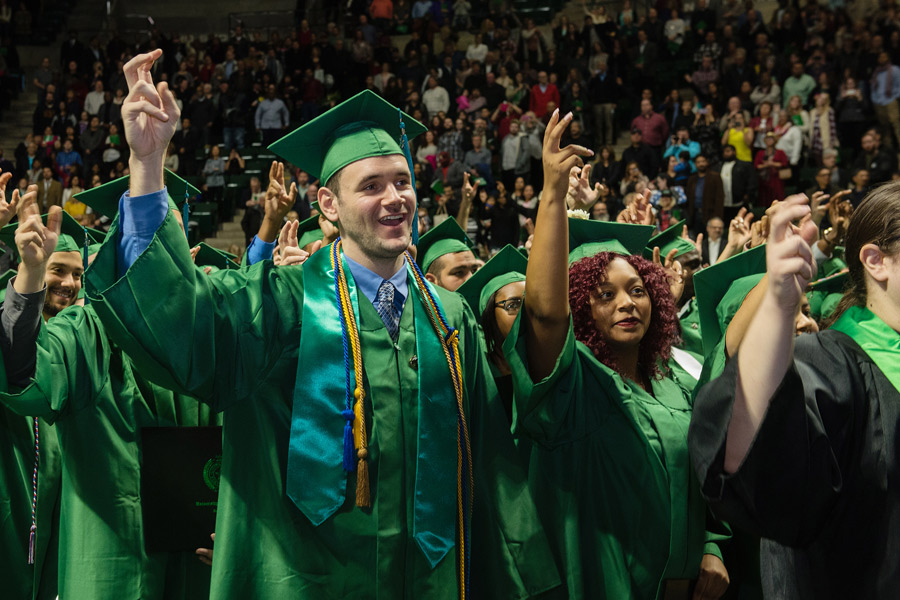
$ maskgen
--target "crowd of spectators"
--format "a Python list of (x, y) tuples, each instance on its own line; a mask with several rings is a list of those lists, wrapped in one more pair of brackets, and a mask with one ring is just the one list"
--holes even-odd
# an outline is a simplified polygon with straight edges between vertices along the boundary
[[(575, 21), (559, 13), (548, 28), (516, 13), (508, 2), (491, 1), (478, 21), (471, 1), (355, 1), (353, 18), (312, 24), (304, 18), (288, 36), (236, 28), (228, 34), (188, 38), (155, 31), (138, 45), (117, 35), (86, 39), (70, 31), (58, 57), (46, 57), (27, 83), (37, 98), (32, 134), (22, 140), (0, 168), (15, 170), (17, 185), (42, 181), (41, 202), (46, 206), (127, 173), (128, 149), (121, 131), (121, 105), (127, 90), (121, 67), (133, 53), (159, 47), (165, 52), (154, 68), (154, 80), (167, 80), (182, 110), (182, 119), (169, 151), (167, 165), (181, 175), (197, 179), (209, 201), (221, 202), (226, 176), (241, 172), (250, 147), (267, 144), (364, 88), (375, 91), (426, 125), (429, 131), (413, 142), (416, 187), (430, 222), (458, 212), (465, 173), (479, 186), (467, 227), (484, 251), (523, 241), (536, 212), (542, 183), (541, 144), (545, 124), (556, 108), (575, 117), (563, 141), (595, 149), (592, 180), (599, 185), (600, 200), (591, 211), (592, 218), (613, 220), (635, 195), (649, 190), (661, 226), (685, 217), (694, 233), (703, 231), (714, 216), (727, 222), (742, 206), (761, 210), (790, 192), (851, 189), (856, 203), (870, 186), (897, 177), (897, 153), (900, 148), (900, 14), (892, 3), (854, 21), (840, 2), (800, 8), (786, 1), (766, 20), (751, 0), (678, 0), (638, 6), (625, 1), (614, 10), (586, 4)], [(91, 218), (73, 199), (65, 208), (78, 218)], [(298, 215), (309, 214), (308, 193), (298, 195)], [(306, 176), (289, 167), (291, 180)], [(250, 193), (248, 208), (259, 209)]]

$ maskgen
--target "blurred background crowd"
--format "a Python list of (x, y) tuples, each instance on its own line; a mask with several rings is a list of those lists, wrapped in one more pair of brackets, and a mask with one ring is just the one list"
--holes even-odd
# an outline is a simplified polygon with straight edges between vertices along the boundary
[[(877, 3), (711, 0), (670, 0), (621, 2), (466, 0), (354, 0), (346, 4), (301, 1), (281, 27), (250, 27), (235, 18), (228, 30), (195, 35), (154, 27), (151, 20), (140, 33), (119, 32), (114, 26), (92, 34), (67, 27), (66, 15), (88, 0), (47, 3), (0, 0), (0, 114), (6, 125), (30, 111), (30, 123), (17, 122), (28, 134), (0, 139), (0, 170), (13, 172), (16, 186), (38, 183), (43, 210), (56, 203), (87, 226), (109, 226), (72, 196), (128, 173), (128, 148), (122, 131), (121, 107), (127, 88), (121, 66), (136, 52), (162, 48), (153, 79), (168, 81), (182, 109), (181, 123), (168, 151), (167, 167), (199, 188), (190, 232), (239, 253), (259, 228), (272, 153), (265, 146), (360, 90), (373, 90), (429, 128), (412, 145), (422, 231), (458, 213), (465, 172), (478, 187), (465, 225), (483, 258), (507, 244), (523, 244), (533, 224), (542, 185), (541, 142), (545, 124), (555, 109), (575, 115), (564, 141), (594, 149), (591, 177), (600, 199), (590, 210), (592, 219), (610, 220), (648, 188), (660, 229), (686, 218), (691, 234), (719, 240), (741, 207), (760, 213), (774, 201), (794, 192), (850, 190), (849, 199), (855, 206), (871, 186), (897, 178), (900, 143), (900, 14), (892, 1)], [(285, 176), (297, 184), (296, 217), (309, 217), (318, 182), (288, 164)]]

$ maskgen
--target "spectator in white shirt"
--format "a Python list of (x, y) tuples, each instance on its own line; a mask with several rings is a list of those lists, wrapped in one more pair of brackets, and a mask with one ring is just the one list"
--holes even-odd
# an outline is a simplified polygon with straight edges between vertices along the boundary
[(446, 89), (439, 85), (435, 77), (430, 76), (428, 80), (428, 89), (422, 94), (422, 102), (428, 111), (430, 118), (441, 112), (446, 114), (449, 110), (450, 106), (450, 100)]
[(94, 90), (88, 93), (85, 97), (84, 108), (90, 116), (98, 115), (104, 103), (104, 90), (102, 81), (97, 80), (94, 84)]

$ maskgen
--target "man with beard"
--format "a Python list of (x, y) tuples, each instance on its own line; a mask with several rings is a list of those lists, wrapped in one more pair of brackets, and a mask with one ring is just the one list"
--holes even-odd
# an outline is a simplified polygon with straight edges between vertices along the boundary
[[(3, 582), (4, 596), (15, 600), (52, 599), (57, 597), (60, 465), (59, 444), (55, 428), (50, 428), (44, 419), (23, 417), (0, 404), (0, 486), (0, 497), (5, 507), (0, 524), (0, 578)], [(9, 204), (5, 191), (12, 173), (4, 173), (0, 178), (0, 225), (5, 225), (15, 214), (16, 205), (23, 202), (35, 202), (38, 188), (32, 184), (21, 198), (18, 190), (13, 190)], [(0, 313), (3, 325), (16, 320), (16, 314), (22, 309), (21, 305), (12, 305), (11, 310)], [(77, 280), (72, 282), (71, 306), (80, 287), (80, 269)], [(35, 304), (32, 310), (36, 316), (42, 306)], [(54, 260), (67, 252), (58, 252), (50, 256)], [(13, 246), (13, 240), (7, 237), (6, 244)], [(5, 343), (1, 345), (4, 353), (9, 349)], [(58, 304), (49, 310), (61, 309)], [(5, 387), (6, 380), (0, 375)]]
[[(62, 479), (59, 487), (58, 592), (60, 597), (111, 599), (126, 596), (153, 598), (196, 598), (208, 595), (210, 572), (190, 551), (152, 552), (145, 549), (141, 474), (142, 428), (216, 425), (215, 415), (194, 399), (162, 389), (134, 372), (130, 358), (111, 342), (91, 306), (73, 306), (80, 290), (84, 261), (79, 252), (85, 233), (73, 219), (56, 207), (41, 218), (34, 198), (26, 198), (19, 208), (19, 224), (6, 227), (5, 236), (13, 235), (22, 261), (18, 275), (9, 282), (0, 317), (0, 343), (8, 386), (0, 395), (3, 412), (38, 418), (40, 445), (34, 444), (38, 462), (37, 531), (38, 548), (47, 543), (42, 534), (41, 511), (55, 506), (55, 497), (42, 491), (48, 480), (47, 444), (58, 433)], [(129, 183), (124, 177), (78, 196), (101, 214), (108, 214), (96, 197), (119, 194)], [(19, 559), (0, 562), (5, 568), (25, 564)]]
[[(475, 318), (459, 297), (429, 286), (408, 256), (417, 204), (408, 165), (397, 140), (401, 115), (411, 138), (425, 128), (371, 92), (361, 92), (272, 145), (272, 151), (324, 182), (317, 192), (321, 212), (338, 226), (342, 238), (297, 266), (278, 267), (267, 259), (220, 279), (199, 276), (190, 266), (184, 238), (166, 207), (161, 165), (179, 110), (165, 82), (154, 86), (149, 76), (159, 50), (134, 57), (125, 67), (131, 93), (123, 109), (132, 154), (130, 187), (122, 197), (120, 216), (87, 273), (90, 302), (115, 340), (135, 359), (135, 367), (171, 387), (193, 393), (225, 414), (221, 493), (219, 498), (212, 598), (420, 597), (457, 599), (470, 582), (491, 598), (536, 596), (559, 585), (548, 547), (524, 485), (524, 475), (486, 361)], [(467, 503), (473, 484), (479, 501), (470, 529)], [(495, 502), (513, 492), (516, 511)], [(343, 354), (344, 339), (355, 351)]]

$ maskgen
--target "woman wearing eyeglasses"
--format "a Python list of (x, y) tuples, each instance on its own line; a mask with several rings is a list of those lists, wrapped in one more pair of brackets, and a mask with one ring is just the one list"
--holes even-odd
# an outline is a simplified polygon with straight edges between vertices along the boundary
[[(570, 171), (591, 151), (573, 145), (560, 149), (559, 140), (571, 118), (554, 114), (546, 129), (543, 148), (544, 186), (528, 267), (523, 308), (503, 344), (515, 386), (516, 430), (534, 442), (530, 457), (529, 482), (543, 522), (565, 576), (570, 598), (719, 598), (729, 583), (718, 545), (726, 536), (708, 530), (722, 526), (711, 519), (692, 472), (687, 450), (687, 434), (691, 413), (689, 384), (670, 375), (665, 365), (678, 338), (676, 303), (671, 287), (680, 295), (679, 275), (639, 256), (653, 233), (652, 227), (567, 219), (565, 199)], [(638, 222), (653, 221), (648, 202), (641, 197), (630, 210)]]
[(466, 298), (475, 314), (479, 315), (486, 346), (486, 351), (496, 385), (508, 417), (512, 422), (513, 387), (510, 369), (502, 350), (504, 342), (523, 304), (525, 288), (525, 273), (528, 259), (511, 245), (507, 245), (465, 282), (457, 291)]

